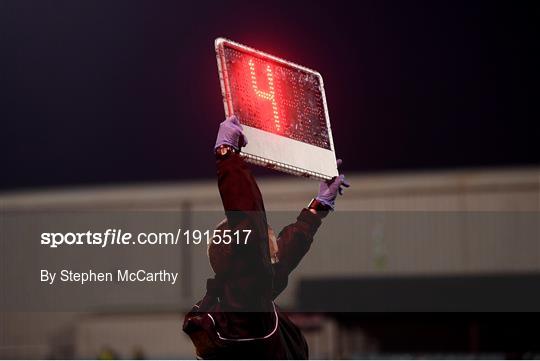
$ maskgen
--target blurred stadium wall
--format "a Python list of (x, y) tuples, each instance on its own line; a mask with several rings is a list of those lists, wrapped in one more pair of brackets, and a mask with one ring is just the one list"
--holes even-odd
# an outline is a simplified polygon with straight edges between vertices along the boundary
[[(277, 301), (284, 308), (297, 304), (299, 281), (329, 277), (392, 277), (398, 275), (457, 275), (540, 273), (540, 241), (520, 236), (518, 227), (510, 222), (502, 224), (490, 234), (479, 237), (475, 225), (466, 223), (443, 230), (436, 230), (428, 237), (414, 237), (415, 229), (393, 229), (393, 224), (375, 223), (360, 243), (346, 227), (323, 225), (307, 257), (292, 277), (287, 291)], [(103, 305), (99, 313), (59, 312), (5, 312), (1, 314), (0, 358), (36, 358), (57, 357), (94, 358), (100, 356), (131, 358), (192, 358), (193, 352), (190, 341), (181, 331), (182, 316), (177, 310), (190, 306), (204, 293), (205, 279), (211, 275), (204, 248), (186, 249), (178, 258), (179, 262), (186, 261), (181, 291), (177, 296), (163, 295), (170, 306), (136, 311), (119, 310), (117, 306)], [(540, 200), (540, 168), (513, 168), (507, 169), (449, 171), (374, 175), (347, 175), (352, 186), (338, 202), (338, 212), (476, 212), (538, 212)], [(171, 210), (184, 212), (191, 225), (196, 225), (197, 212), (222, 210), (216, 184), (214, 180), (188, 183), (64, 189), (5, 193), (0, 195), (1, 212), (19, 212), (98, 209), (133, 210)], [(377, 351), (377, 340), (370, 340), (359, 328), (345, 328), (336, 320), (321, 314), (296, 315), (296, 320), (306, 331), (313, 358), (349, 357)], [(316, 182), (296, 178), (260, 178), (260, 185), (268, 211), (299, 211), (317, 193)], [(270, 213), (270, 221), (276, 229), (286, 224), (284, 220), (272, 218)], [(31, 241), (3, 233), (4, 240)], [(329, 216), (324, 223), (338, 222), (337, 217)]]

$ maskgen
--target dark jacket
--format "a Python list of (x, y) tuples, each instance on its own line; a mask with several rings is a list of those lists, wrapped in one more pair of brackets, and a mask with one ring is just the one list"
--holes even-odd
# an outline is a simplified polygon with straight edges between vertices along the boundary
[(289, 274), (298, 264), (309, 249), (314, 235), (321, 223), (321, 218), (304, 208), (295, 222), (285, 227), (277, 237), (279, 262), (272, 264), (270, 259), (266, 216), (262, 197), (254, 178), (247, 165), (239, 155), (232, 155), (226, 159), (217, 161), (218, 185), (228, 222), (228, 228), (233, 231), (247, 229), (252, 231), (246, 244), (230, 245), (228, 250), (231, 258), (230, 267), (207, 281), (207, 293), (185, 317), (183, 329), (191, 338), (197, 349), (198, 355), (203, 358), (238, 359), (308, 359), (308, 350), (306, 342), (300, 331), (272, 301), (286, 288)]

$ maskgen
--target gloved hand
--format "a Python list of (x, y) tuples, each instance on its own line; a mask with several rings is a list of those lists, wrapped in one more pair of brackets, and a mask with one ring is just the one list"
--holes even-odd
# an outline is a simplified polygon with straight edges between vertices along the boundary
[[(320, 183), (320, 187), (318, 195), (316, 198), (318, 201), (334, 210), (335, 205), (335, 201), (339, 192), (340, 195), (344, 194), (342, 186), (347, 188), (351, 185), (345, 181), (345, 177), (342, 173), (339, 176), (335, 177), (328, 181), (322, 182)], [(342, 164), (342, 160), (338, 158), (337, 163), (338, 168)]]
[(230, 146), (237, 150), (247, 145), (247, 139), (243, 133), (243, 129), (237, 117), (233, 115), (222, 122), (220, 125), (214, 149), (214, 150), (220, 146), (225, 144)]

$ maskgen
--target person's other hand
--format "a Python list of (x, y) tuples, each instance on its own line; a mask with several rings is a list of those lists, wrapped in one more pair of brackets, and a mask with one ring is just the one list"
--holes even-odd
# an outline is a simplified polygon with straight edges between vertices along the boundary
[(243, 132), (243, 128), (235, 114), (223, 121), (220, 125), (214, 149), (216, 149), (222, 145), (228, 145), (232, 147), (237, 150), (247, 145), (247, 139)]
[[(343, 193), (343, 187), (349, 188), (350, 184), (345, 180), (345, 175), (341, 174), (339, 176), (335, 177), (328, 181), (321, 182), (319, 192), (316, 198), (318, 201), (334, 210), (335, 206), (335, 201), (339, 192), (341, 196)], [(342, 164), (342, 160), (338, 158), (337, 163), (338, 168)]]

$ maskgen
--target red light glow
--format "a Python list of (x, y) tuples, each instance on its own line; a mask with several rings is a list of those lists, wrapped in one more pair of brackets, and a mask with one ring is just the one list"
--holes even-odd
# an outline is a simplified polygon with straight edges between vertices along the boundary
[(280, 125), (279, 116), (277, 108), (277, 103), (275, 97), (274, 82), (271, 68), (269, 64), (266, 65), (266, 73), (268, 84), (268, 92), (263, 92), (258, 88), (254, 62), (253, 59), (249, 59), (249, 65), (253, 89), (256, 95), (272, 103), (273, 117), (277, 131), (281, 130), (280, 129)]
[(327, 149), (332, 149), (322, 86), (320, 75), (310, 70), (249, 48), (237, 46), (232, 43), (224, 43), (217, 54), (222, 77), (227, 115), (235, 114), (239, 119), (241, 123), (264, 131)]

